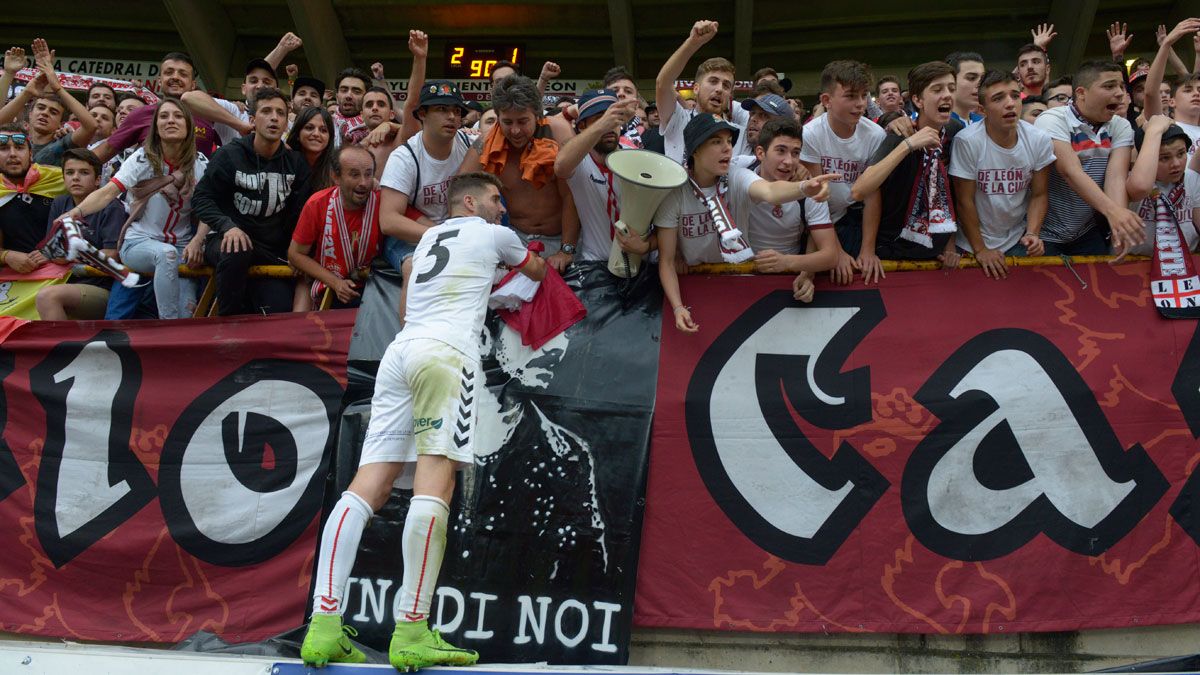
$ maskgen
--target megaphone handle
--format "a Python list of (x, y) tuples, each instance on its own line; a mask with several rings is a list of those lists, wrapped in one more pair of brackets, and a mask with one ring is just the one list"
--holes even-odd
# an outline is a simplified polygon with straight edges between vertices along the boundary
[(623, 220), (618, 220), (613, 224), (614, 229), (618, 231), (623, 235), (628, 236), (630, 232), (628, 227)]

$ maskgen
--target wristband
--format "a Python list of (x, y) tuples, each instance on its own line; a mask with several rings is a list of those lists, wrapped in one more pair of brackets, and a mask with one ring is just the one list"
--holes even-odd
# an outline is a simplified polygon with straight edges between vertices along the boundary
[(679, 306), (674, 308), (674, 313), (677, 314), (682, 310), (689, 311), (689, 313), (691, 308), (686, 306), (681, 305)]
[(910, 152), (914, 150), (908, 138), (906, 137), (902, 139), (904, 143)]
[(2, 250), (0, 253), (0, 266), (6, 265), (6, 261), (7, 257), (10, 252), (9, 250)]

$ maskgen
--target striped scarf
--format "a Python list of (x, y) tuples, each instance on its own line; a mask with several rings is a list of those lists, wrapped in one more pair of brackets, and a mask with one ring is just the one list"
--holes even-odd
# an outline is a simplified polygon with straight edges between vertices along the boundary
[[(371, 191), (363, 212), (363, 217), (358, 231), (351, 233), (347, 224), (340, 188), (335, 187), (331, 193), (327, 207), (319, 254), (317, 261), (325, 268), (343, 279), (350, 278), (355, 271), (365, 266), (368, 246), (378, 210), (379, 191)], [(313, 300), (318, 302), (326, 287), (321, 281), (313, 281), (310, 291)]]

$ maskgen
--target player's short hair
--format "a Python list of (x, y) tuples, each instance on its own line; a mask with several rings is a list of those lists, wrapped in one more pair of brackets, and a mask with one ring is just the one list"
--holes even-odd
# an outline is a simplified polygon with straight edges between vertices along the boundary
[(879, 96), (883, 84), (888, 83), (893, 83), (897, 85), (897, 88), (901, 88), (900, 82), (896, 77), (888, 75), (880, 78), (875, 86), (875, 95)]
[(786, 98), (786, 92), (780, 84), (774, 80), (767, 79), (757, 82), (754, 86), (751, 93), (751, 97), (756, 98), (767, 93), (779, 95)]
[(602, 80), (602, 88), (606, 89), (616, 82), (624, 80), (634, 82), (636, 87), (636, 80), (624, 66), (615, 66), (606, 72)]
[(503, 78), (496, 86), (492, 96), (492, 104), (497, 113), (515, 110), (531, 110), (537, 115), (542, 115), (542, 100), (538, 93), (536, 85), (530, 78), (515, 74)]
[(87, 163), (93, 170), (94, 174), (98, 179), (101, 174), (103, 165), (100, 159), (93, 151), (83, 148), (72, 148), (65, 151), (62, 156), (62, 165), (64, 168), (67, 161), (71, 160), (83, 162)]
[(1078, 67), (1073, 78), (1073, 87), (1087, 89), (1100, 80), (1104, 73), (1114, 72), (1120, 74), (1124, 80), (1125, 73), (1123, 66), (1111, 60), (1091, 60), (1083, 63)]
[(802, 127), (794, 118), (786, 117), (774, 117), (763, 125), (759, 133), (756, 146), (767, 150), (775, 138), (782, 137), (793, 138), (803, 143), (803, 134)]
[(961, 64), (969, 62), (977, 62), (984, 65), (984, 59), (978, 52), (956, 51), (946, 56), (945, 62), (953, 68), (956, 75), (960, 72)]
[(1188, 75), (1182, 76), (1171, 82), (1171, 93), (1172, 97), (1176, 95), (1178, 89), (1185, 85), (1190, 85), (1197, 86), (1197, 83), (1200, 83), (1200, 73), (1189, 73)]
[(713, 57), (702, 62), (697, 69), (695, 79), (697, 83), (707, 74), (711, 72), (721, 72), (728, 73), (731, 77), (735, 77), (736, 71), (734, 64), (727, 59), (720, 57)]
[(187, 53), (175, 51), (167, 53), (162, 59), (160, 63), (164, 63), (168, 61), (178, 61), (188, 64), (194, 75), (195, 71), (195, 66), (193, 60)]
[(332, 156), (330, 162), (330, 168), (335, 174), (340, 175), (342, 168), (342, 158), (344, 154), (352, 152), (358, 152), (365, 153), (372, 161), (373, 167), (377, 168), (377, 162), (374, 154), (364, 147), (357, 144), (342, 144)]
[(394, 101), (391, 92), (387, 89), (377, 85), (369, 87), (364, 95), (364, 100), (366, 94), (375, 93), (384, 95), (388, 103), (389, 107), (394, 107)]
[(90, 98), (91, 92), (96, 89), (108, 89), (113, 95), (114, 101), (116, 98), (116, 90), (111, 86), (107, 84), (103, 83), (94, 83), (87, 89), (86, 96)]
[(521, 74), (520, 70), (516, 63), (506, 60), (502, 60), (495, 63), (492, 67), (491, 72), (493, 73), (498, 70), (504, 68), (508, 68), (513, 70), (515, 74)]
[(948, 75), (952, 76), (956, 74), (954, 68), (944, 61), (931, 61), (916, 66), (908, 72), (907, 80), (909, 95), (913, 98), (920, 97), (924, 92), (936, 79)]
[(1020, 80), (1010, 71), (1004, 71), (992, 69), (985, 72), (979, 83), (977, 95), (981, 105), (985, 99), (985, 93), (987, 89), (998, 84), (1005, 83), (1012, 83), (1020, 86)]
[(821, 74), (820, 86), (822, 92), (832, 94), (836, 86), (840, 84), (846, 89), (867, 91), (871, 89), (872, 79), (869, 67), (861, 62), (850, 60), (837, 60), (826, 65)]
[(486, 186), (494, 186), (497, 190), (501, 190), (503, 186), (499, 178), (492, 174), (481, 171), (459, 174), (452, 178), (448, 187), (447, 200), (449, 204), (455, 204), (464, 196), (470, 194), (478, 195)]
[(255, 90), (247, 103), (247, 108), (251, 116), (255, 114), (260, 103), (264, 101), (277, 99), (283, 102), (285, 108), (288, 107), (289, 99), (278, 88), (266, 87)]
[(1017, 52), (1016, 59), (1018, 62), (1022, 56), (1029, 53), (1036, 52), (1043, 56), (1046, 63), (1050, 62), (1049, 56), (1045, 49), (1033, 43), (1024, 44)]
[(350, 78), (358, 79), (362, 81), (365, 89), (371, 87), (372, 78), (368, 73), (357, 67), (349, 67), (339, 72), (336, 77), (334, 83), (334, 92), (338, 90), (343, 80)]
[(1065, 85), (1073, 88), (1073, 76), (1069, 75), (1065, 75), (1046, 85), (1046, 89), (1053, 88)]

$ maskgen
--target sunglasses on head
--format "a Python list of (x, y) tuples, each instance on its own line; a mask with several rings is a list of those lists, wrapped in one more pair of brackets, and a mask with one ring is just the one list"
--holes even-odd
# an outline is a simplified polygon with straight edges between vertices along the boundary
[(0, 146), (9, 144), (10, 142), (19, 147), (24, 146), (27, 141), (27, 136), (23, 133), (15, 133), (11, 134), (5, 133), (0, 133)]

